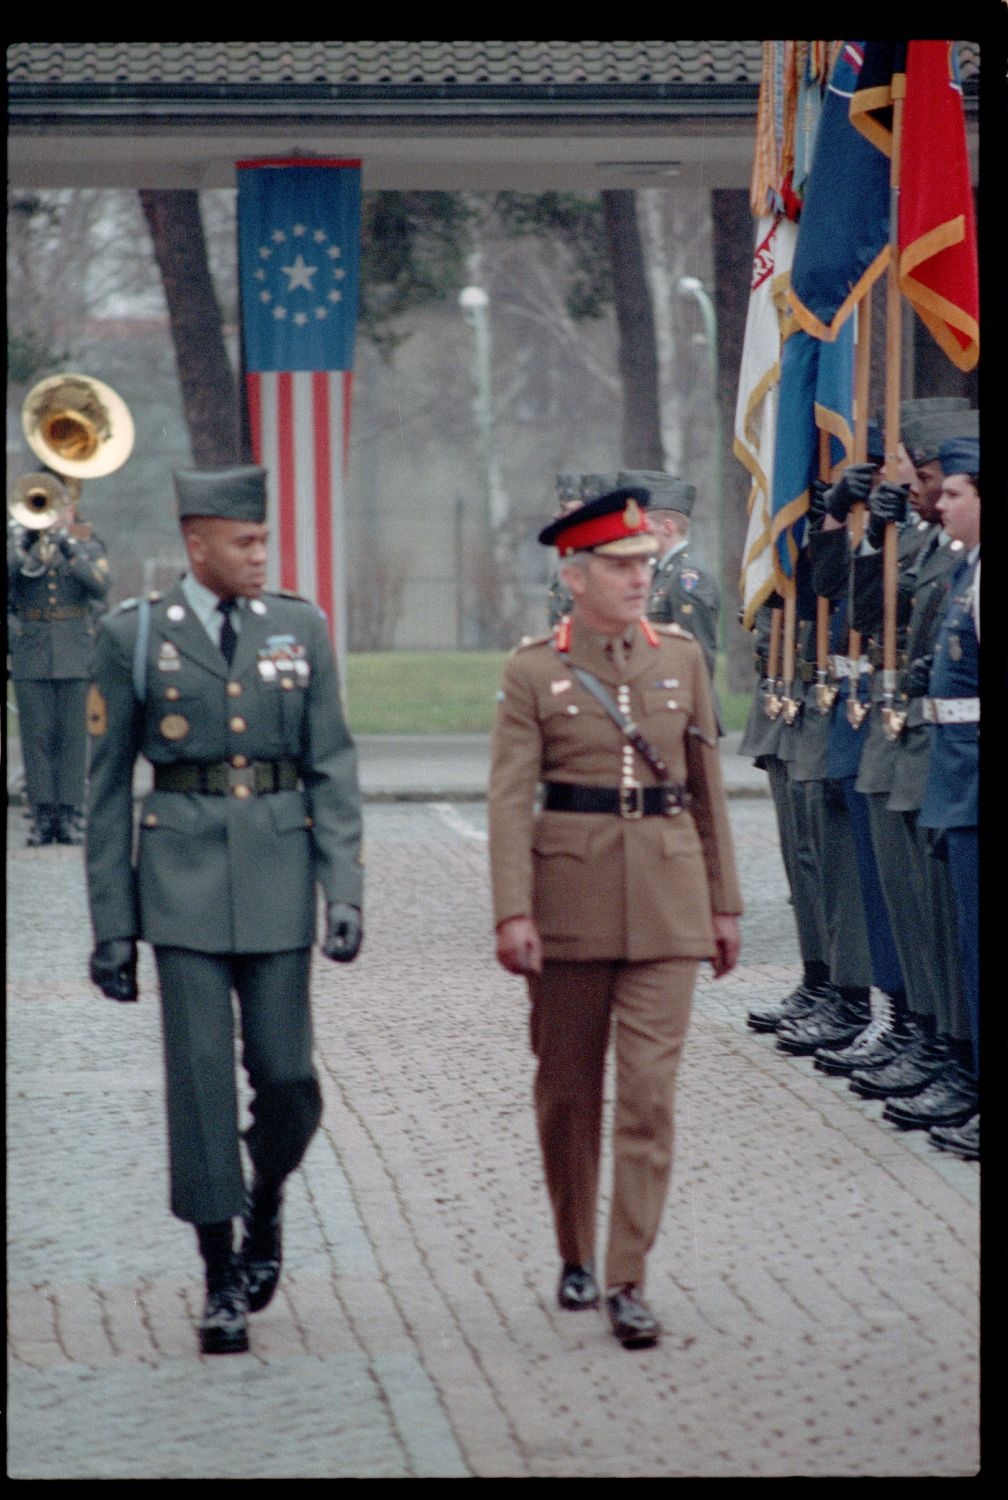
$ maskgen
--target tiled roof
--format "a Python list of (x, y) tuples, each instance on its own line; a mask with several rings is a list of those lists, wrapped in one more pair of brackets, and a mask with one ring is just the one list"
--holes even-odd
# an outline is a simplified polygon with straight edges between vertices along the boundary
[[(501, 88), (644, 89), (673, 85), (690, 87), (759, 86), (762, 44), (759, 40), (583, 41), (412, 41), (280, 42), (17, 42), (7, 45), (8, 87), (61, 92), (129, 89), (243, 91), (258, 87), (441, 90), (450, 92)], [(980, 49), (974, 42), (959, 43), (960, 65), (964, 82), (977, 75)]]

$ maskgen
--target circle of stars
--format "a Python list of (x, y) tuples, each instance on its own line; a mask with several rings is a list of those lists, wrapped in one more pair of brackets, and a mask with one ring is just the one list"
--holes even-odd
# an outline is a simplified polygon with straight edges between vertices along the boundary
[[(330, 242), (328, 232), (322, 229), (310, 230), (305, 224), (294, 224), (289, 231), (278, 228), (271, 233), (270, 243), (260, 246), (258, 253), (261, 263), (252, 274), (261, 285), (258, 298), (279, 322), (289, 318), (296, 326), (304, 326), (312, 319), (324, 321), (342, 300), (344, 294), (338, 283), (345, 279), (346, 271), (340, 263), (342, 252), (340, 246)], [(305, 297), (297, 297), (298, 292), (306, 294), (308, 306), (304, 306)], [(328, 280), (328, 289), (322, 290)]]

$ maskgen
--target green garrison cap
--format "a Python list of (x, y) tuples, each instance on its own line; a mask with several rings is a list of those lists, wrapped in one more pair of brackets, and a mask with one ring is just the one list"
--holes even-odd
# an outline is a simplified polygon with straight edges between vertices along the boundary
[(622, 471), (618, 477), (619, 484), (625, 486), (630, 485), (643, 486), (650, 491), (650, 509), (655, 510), (672, 510), (690, 517), (696, 494), (695, 486), (683, 480), (662, 471)]
[(900, 402), (900, 422), (910, 417), (925, 416), (950, 411), (969, 409), (969, 398), (958, 396), (934, 396), (930, 397), (909, 398)]
[(616, 489), (619, 482), (616, 473), (588, 473), (582, 475), (580, 481), (580, 499), (586, 502), (594, 500)]
[(212, 517), (260, 524), (265, 521), (267, 505), (266, 470), (254, 465), (209, 471), (181, 470), (174, 472), (179, 518), (198, 516)]
[(967, 407), (930, 413), (910, 419), (904, 426), (903, 439), (904, 445), (913, 463), (917, 466), (936, 461), (942, 444), (956, 438), (976, 438), (979, 434), (979, 411)]

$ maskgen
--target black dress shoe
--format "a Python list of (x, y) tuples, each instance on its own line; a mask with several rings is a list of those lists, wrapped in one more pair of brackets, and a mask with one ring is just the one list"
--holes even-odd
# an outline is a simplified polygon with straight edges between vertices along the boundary
[(978, 1161), (980, 1154), (980, 1134), (979, 1113), (975, 1113), (962, 1125), (949, 1127), (941, 1126), (932, 1127), (929, 1132), (930, 1142), (938, 1149), (971, 1161)]
[(75, 808), (61, 806), (53, 820), (54, 839), (56, 843), (69, 846), (79, 846), (83, 844), (83, 837), (79, 818)]
[(808, 1015), (815, 1006), (826, 997), (828, 986), (822, 985), (811, 986), (802, 983), (781, 1002), (764, 1008), (755, 1008), (747, 1013), (747, 1025), (756, 1032), (774, 1032), (781, 1021), (796, 1019)]
[(57, 824), (54, 810), (50, 807), (44, 805), (32, 811), (31, 826), (26, 841), (26, 847), (36, 848), (57, 842)]
[(626, 1349), (649, 1347), (657, 1343), (661, 1334), (660, 1324), (643, 1300), (634, 1284), (627, 1284), (607, 1292), (606, 1302), (613, 1334)]
[(852, 1042), (871, 1021), (869, 1001), (852, 1002), (834, 989), (829, 996), (812, 1010), (806, 1017), (793, 1021), (782, 1022), (777, 1029), (776, 1047), (794, 1055), (812, 1055), (820, 1048), (841, 1048)]
[(923, 1091), (909, 1099), (898, 1098), (887, 1101), (882, 1116), (902, 1129), (929, 1129), (934, 1126), (963, 1125), (978, 1109), (978, 1098), (975, 1083), (956, 1063), (949, 1063), (945, 1071), (932, 1080)]
[(598, 1307), (600, 1294), (591, 1264), (583, 1264), (565, 1262), (562, 1268), (557, 1297), (560, 1306), (567, 1309), (577, 1310)]
[(832, 1075), (850, 1075), (856, 1070), (868, 1072), (892, 1062), (901, 1055), (912, 1042), (912, 1035), (905, 1031), (896, 1031), (882, 1018), (875, 1018), (848, 1046), (837, 1049), (820, 1049), (814, 1056), (814, 1068)]
[(240, 1264), (232, 1257), (232, 1262), (223, 1276), (208, 1286), (203, 1318), (199, 1326), (200, 1347), (203, 1354), (225, 1354), (246, 1352), (249, 1347), (247, 1327), (248, 1304)]
[(253, 1187), (243, 1221), (243, 1237), (240, 1251), (249, 1311), (256, 1312), (265, 1308), (272, 1299), (279, 1281), (282, 1263), (282, 1195), (272, 1193), (264, 1200)]
[(897, 1058), (879, 1068), (865, 1070), (855, 1069), (850, 1076), (850, 1089), (861, 1097), (886, 1099), (913, 1096), (923, 1091), (931, 1081), (947, 1067), (949, 1056), (945, 1042), (930, 1038), (918, 1030), (915, 1039)]

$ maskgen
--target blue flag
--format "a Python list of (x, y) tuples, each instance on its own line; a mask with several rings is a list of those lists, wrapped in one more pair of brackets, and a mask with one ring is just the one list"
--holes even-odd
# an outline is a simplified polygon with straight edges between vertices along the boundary
[(890, 258), (890, 192), (888, 159), (850, 121), (850, 102), (857, 87), (864, 55), (864, 42), (844, 42), (833, 68), (816, 135), (799, 223), (799, 232), (792, 269), (789, 299), (801, 328), (820, 339), (833, 340), (851, 312), (886, 268)]
[(244, 345), (248, 371), (301, 371), (350, 370), (353, 366), (357, 311), (361, 192), (359, 163), (299, 161), (288, 164), (238, 163), (238, 222)]
[(822, 342), (798, 328), (789, 335), (782, 352), (772, 490), (772, 532), (777, 579), (793, 579), (796, 561), (804, 541), (811, 482), (820, 476), (820, 432), (829, 435), (829, 470), (850, 462), (853, 446), (854, 323), (848, 320), (833, 342)]

